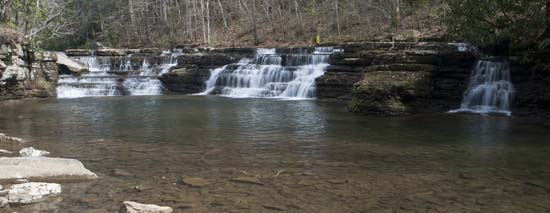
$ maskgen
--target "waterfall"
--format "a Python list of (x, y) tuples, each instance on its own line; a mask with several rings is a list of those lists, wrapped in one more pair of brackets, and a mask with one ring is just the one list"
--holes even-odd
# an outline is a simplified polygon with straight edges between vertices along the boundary
[(510, 80), (510, 66), (506, 61), (490, 60), (480, 60), (477, 63), (472, 72), (469, 86), (464, 96), (460, 109), (450, 111), (453, 112), (468, 112), (484, 114), (497, 113), (511, 116), (510, 106), (515, 90)]
[[(168, 72), (171, 68), (177, 65), (177, 57), (183, 54), (181, 50), (174, 50), (172, 51), (164, 51), (160, 56), (160, 61), (152, 64), (150, 59), (146, 57), (142, 59), (136, 58), (131, 54), (124, 57), (103, 57), (93, 56), (75, 57), (74, 59), (80, 61), (88, 66), (89, 72), (79, 76), (67, 75), (61, 75), (58, 81), (57, 92), (57, 98), (73, 98), (99, 96), (148, 95), (162, 95), (162, 85), (158, 77), (163, 74)], [(142, 60), (140, 64), (138, 60)]]
[(316, 48), (311, 48), (291, 49), (289, 53), (278, 53), (277, 49), (257, 49), (255, 57), (252, 59), (245, 58), (234, 64), (227, 65), (223, 67), (211, 70), (211, 76), (206, 82), (206, 90), (198, 95), (218, 94), (229, 97), (250, 98), (249, 97), (298, 99), (315, 98), (315, 79), (323, 74), (327, 66), (330, 55), (341, 50), (331, 47), (318, 47)]

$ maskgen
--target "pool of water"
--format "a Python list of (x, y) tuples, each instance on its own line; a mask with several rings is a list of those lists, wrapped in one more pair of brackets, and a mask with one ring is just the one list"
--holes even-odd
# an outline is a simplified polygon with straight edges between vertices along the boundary
[[(96, 181), (77, 183), (63, 183), (63, 195), (38, 204), (14, 207), (19, 212), (114, 212), (127, 200), (171, 206), (178, 212), (251, 212), (280, 210), (304, 212), (413, 211), (476, 211), (537, 212), (550, 211), (550, 121), (524, 118), (496, 117), (455, 114), (429, 114), (400, 117), (369, 117), (346, 112), (345, 105), (310, 100), (290, 101), (267, 99), (234, 99), (218, 97), (159, 96), (155, 97), (129, 97), (41, 100), (0, 106), (0, 132), (29, 140), (25, 145), (50, 151), (52, 156), (78, 159), (101, 177)], [(210, 184), (200, 189), (181, 184), (181, 178), (198, 177), (208, 180)], [(236, 182), (231, 179), (244, 176), (257, 177), (263, 185)], [(123, 170), (132, 175), (115, 174), (112, 170)], [(11, 147), (6, 148), (16, 150), (21, 147)]]

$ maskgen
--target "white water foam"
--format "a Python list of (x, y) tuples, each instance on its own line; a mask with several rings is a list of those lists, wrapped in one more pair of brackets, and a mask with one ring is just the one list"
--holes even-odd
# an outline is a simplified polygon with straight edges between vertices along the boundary
[(466, 91), (460, 108), (455, 110), (451, 110), (452, 113), (461, 112), (477, 113), (485, 115), (490, 114), (504, 114), (511, 117), (510, 107), (515, 91), (514, 87), (510, 80), (510, 66), (506, 61), (488, 60), (480, 60), (477, 63), (472, 72), (468, 90)]
[(211, 76), (206, 82), (206, 90), (198, 95), (221, 94), (219, 95), (236, 98), (271, 98), (294, 99), (310, 99), (315, 97), (315, 79), (323, 75), (328, 64), (328, 60), (331, 54), (341, 50), (331, 47), (319, 47), (314, 49), (296, 49), (287, 54), (278, 54), (276, 49), (257, 49), (256, 56), (252, 59), (243, 59), (238, 63), (211, 70)]
[(158, 64), (150, 64), (149, 59), (144, 58), (141, 64), (137, 66), (133, 65), (132, 55), (127, 56), (115, 63), (108, 57), (87, 56), (74, 58), (88, 66), (90, 72), (80, 76), (62, 75), (58, 81), (57, 92), (57, 97), (62, 99), (67, 98), (93, 97), (100, 96), (117, 96), (130, 95), (134, 96), (157, 95), (161, 95), (163, 90), (161, 81), (156, 78), (167, 72), (172, 68), (177, 65), (177, 57), (183, 54), (181, 50), (176, 50), (163, 52), (161, 56), (163, 61)]

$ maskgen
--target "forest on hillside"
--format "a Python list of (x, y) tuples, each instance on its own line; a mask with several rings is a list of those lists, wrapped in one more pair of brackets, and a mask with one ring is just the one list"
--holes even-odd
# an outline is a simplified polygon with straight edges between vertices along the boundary
[(485, 1), (469, 0), (115, 0), (0, 0), (0, 19), (3, 26), (14, 28), (24, 33), (32, 42), (35, 47), (46, 49), (61, 49), (71, 47), (92, 47), (96, 46), (121, 47), (173, 47), (179, 45), (240, 46), (263, 45), (261, 46), (313, 44), (315, 42), (334, 42), (376, 40), (417, 40), (421, 39), (465, 41), (480, 45), (504, 45), (522, 48), (546, 48), (550, 43), (550, 0), (489, 0)]

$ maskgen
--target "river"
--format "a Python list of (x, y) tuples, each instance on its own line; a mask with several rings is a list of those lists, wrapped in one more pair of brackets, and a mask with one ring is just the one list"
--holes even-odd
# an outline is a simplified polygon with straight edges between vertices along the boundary
[[(239, 99), (211, 96), (127, 96), (91, 98), (39, 100), (0, 106), (0, 132), (26, 139), (28, 146), (50, 151), (52, 156), (80, 159), (87, 168), (101, 176), (97, 181), (78, 183), (64, 183), (62, 195), (46, 202), (12, 208), (19, 212), (116, 212), (123, 201), (127, 200), (171, 206), (177, 212), (187, 211), (220, 212), (252, 212), (278, 210), (314, 212), (403, 211), (494, 211), (507, 212), (550, 211), (550, 164), (549, 121), (530, 118), (524, 118), (454, 114), (428, 114), (399, 117), (373, 117), (348, 113), (345, 105), (311, 100)], [(181, 184), (181, 177), (200, 177), (211, 183), (201, 189)], [(232, 180), (243, 176), (259, 178), (261, 184), (242, 183)]]

